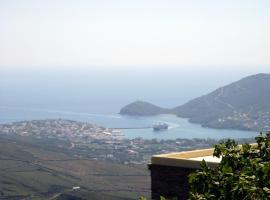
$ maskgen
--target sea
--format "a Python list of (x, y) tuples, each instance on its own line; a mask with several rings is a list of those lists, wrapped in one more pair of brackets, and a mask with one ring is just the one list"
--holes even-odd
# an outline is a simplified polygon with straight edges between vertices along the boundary
[[(125, 138), (135, 138), (140, 137), (145, 139), (208, 138), (220, 139), (223, 138), (250, 138), (256, 136), (259, 132), (205, 128), (198, 124), (190, 123), (188, 119), (182, 118), (172, 115), (162, 115), (145, 117), (133, 116), (125, 116), (118, 114), (121, 108), (129, 103), (138, 100), (147, 101), (163, 107), (171, 108), (182, 104), (194, 98), (208, 93), (219, 87), (249, 75), (248, 72), (221, 74), (218, 72), (202, 72), (171, 70), (124, 70), (104, 69), (100, 70), (86, 69), (76, 69), (29, 69), (3, 70), (0, 75), (0, 123), (9, 123), (18, 121), (42, 119), (67, 119), (92, 123), (111, 128), (120, 128)], [(169, 129), (165, 131), (154, 132), (150, 126), (159, 122), (164, 122), (169, 125)]]

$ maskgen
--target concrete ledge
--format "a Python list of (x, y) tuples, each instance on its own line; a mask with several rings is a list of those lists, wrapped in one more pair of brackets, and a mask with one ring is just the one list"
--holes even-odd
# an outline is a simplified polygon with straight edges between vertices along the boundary
[(203, 159), (205, 159), (209, 166), (213, 167), (217, 166), (220, 161), (220, 159), (212, 156), (215, 149), (204, 149), (202, 150), (197, 150), (181, 152), (165, 154), (157, 155), (152, 156), (151, 161), (149, 168), (151, 172), (151, 181), (152, 199), (160, 200), (160, 196), (164, 196), (168, 198), (176, 197), (178, 199), (188, 199), (189, 188), (188, 181), (188, 175), (193, 172), (200, 168), (200, 164)]
[(196, 169), (200, 168), (200, 164), (203, 158), (207, 162), (210, 167), (216, 167), (219, 162), (221, 160), (215, 157), (212, 157), (214, 149), (210, 148), (212, 149), (208, 149), (189, 151), (175, 153), (165, 154), (156, 155), (152, 156), (151, 160), (151, 164), (156, 165), (168, 166), (179, 167), (187, 168)]

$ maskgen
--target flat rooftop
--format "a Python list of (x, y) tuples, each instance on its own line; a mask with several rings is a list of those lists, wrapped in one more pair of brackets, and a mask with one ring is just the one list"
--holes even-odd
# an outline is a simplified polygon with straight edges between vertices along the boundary
[[(156, 155), (152, 156), (151, 160), (151, 164), (156, 165), (170, 166), (188, 168), (200, 169), (200, 164), (203, 159), (207, 162), (208, 166), (213, 167), (217, 166), (220, 162), (222, 158), (213, 157), (214, 148), (209, 148), (211, 149), (203, 149), (190, 151), (186, 151), (173, 153)], [(251, 144), (252, 148), (253, 147), (257, 146), (256, 142)], [(240, 148), (242, 148), (242, 145), (239, 145)]]
[(156, 155), (152, 156), (151, 160), (151, 164), (158, 165), (170, 166), (188, 168), (192, 168), (196, 169), (200, 168), (200, 164), (203, 159), (207, 162), (209, 166), (214, 167), (221, 161), (221, 158), (213, 157), (213, 153), (214, 149), (210, 148), (212, 149), (206, 149), (198, 150), (188, 151), (173, 153)]

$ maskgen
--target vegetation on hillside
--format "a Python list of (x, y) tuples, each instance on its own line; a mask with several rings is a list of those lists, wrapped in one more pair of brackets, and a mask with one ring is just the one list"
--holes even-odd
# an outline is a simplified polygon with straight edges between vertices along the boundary
[(206, 127), (246, 130), (265, 131), (270, 129), (270, 106), (269, 102), (270, 96), (270, 74), (254, 74), (256, 75), (249, 76), (233, 83), (217, 89), (210, 93), (194, 99), (183, 105), (171, 109), (167, 109), (145, 102), (138, 101), (130, 104), (121, 109), (120, 114), (145, 116), (148, 115), (155, 115), (167, 113), (168, 114), (175, 114), (180, 117), (188, 118), (192, 122), (201, 124)]
[[(52, 139), (45, 139), (39, 140), (28, 137), (6, 137), (0, 134), (0, 200), (43, 199), (62, 199), (85, 200), (90, 198), (92, 200), (116, 200), (133, 199), (142, 194), (149, 197), (150, 186), (149, 170), (143, 165), (125, 165), (104, 161), (100, 161), (89, 158), (84, 155), (75, 155), (72, 153), (73, 149), (69, 150), (63, 147), (66, 143)], [(79, 187), (81, 188), (74, 190), (73, 187)], [(79, 154), (79, 151), (74, 152)]]
[(208, 94), (192, 100), (185, 104), (174, 109), (177, 115), (189, 118), (191, 122), (199, 123), (205, 126), (215, 128), (229, 128), (245, 130), (266, 131), (270, 129), (270, 105), (269, 101), (270, 95), (270, 74), (258, 74), (250, 76), (220, 88)]
[(258, 145), (253, 145), (245, 144), (240, 146), (233, 140), (228, 140), (215, 145), (214, 156), (223, 158), (221, 162), (216, 168), (210, 168), (204, 160), (201, 164), (201, 169), (189, 176), (190, 189), (190, 200), (225, 200), (229, 199), (242, 200), (255, 200), (270, 199), (270, 131), (264, 135), (261, 134), (255, 138)]

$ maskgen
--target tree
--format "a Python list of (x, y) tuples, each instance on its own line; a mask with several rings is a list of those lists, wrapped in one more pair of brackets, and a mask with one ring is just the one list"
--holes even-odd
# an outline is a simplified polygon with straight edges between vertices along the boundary
[(230, 199), (239, 200), (253, 200), (270, 199), (270, 131), (265, 134), (261, 134), (255, 138), (257, 144), (253, 145), (245, 144), (240, 146), (233, 140), (224, 141), (214, 146), (214, 153), (213, 155), (222, 159), (219, 165), (214, 168), (210, 168), (204, 160), (201, 162), (201, 169), (189, 175), (190, 191), (190, 200), (232, 200)]

